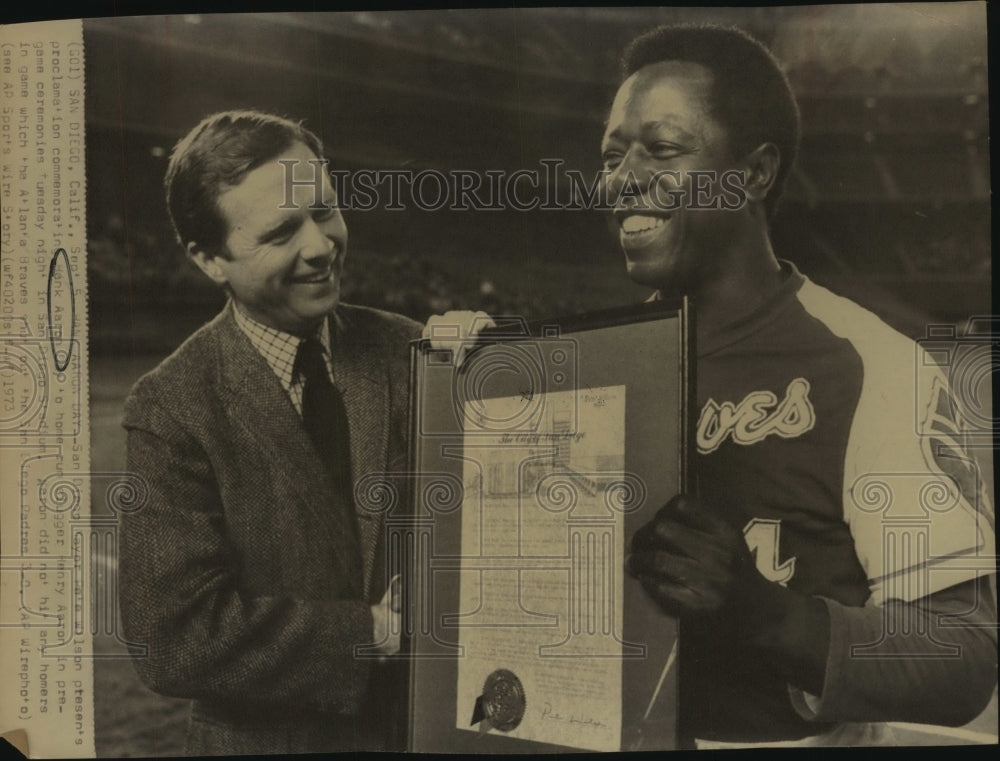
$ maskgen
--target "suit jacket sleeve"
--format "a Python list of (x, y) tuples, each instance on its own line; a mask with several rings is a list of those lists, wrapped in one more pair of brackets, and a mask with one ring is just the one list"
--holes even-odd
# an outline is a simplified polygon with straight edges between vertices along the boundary
[(123, 519), (121, 567), (121, 609), (128, 637), (148, 647), (147, 657), (135, 659), (137, 671), (150, 688), (165, 694), (244, 706), (265, 706), (296, 702), (299, 706), (350, 713), (365, 688), (370, 661), (354, 657), (353, 646), (372, 640), (372, 620), (369, 605), (361, 600), (288, 596), (246, 593), (240, 585), (240, 560), (227, 535), (226, 520), (210, 459), (197, 442), (172, 425), (165, 410), (147, 400), (144, 425), (130, 428), (128, 435), (128, 469), (144, 478), (148, 494), (144, 505)]

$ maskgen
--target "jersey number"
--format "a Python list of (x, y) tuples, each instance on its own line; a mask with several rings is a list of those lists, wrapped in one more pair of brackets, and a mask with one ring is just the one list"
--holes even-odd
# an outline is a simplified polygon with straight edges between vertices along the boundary
[(780, 564), (780, 554), (779, 556), (781, 520), (754, 518), (747, 523), (743, 530), (745, 540), (750, 550), (754, 554), (757, 569), (768, 580), (785, 586), (794, 575), (796, 558), (792, 557)]

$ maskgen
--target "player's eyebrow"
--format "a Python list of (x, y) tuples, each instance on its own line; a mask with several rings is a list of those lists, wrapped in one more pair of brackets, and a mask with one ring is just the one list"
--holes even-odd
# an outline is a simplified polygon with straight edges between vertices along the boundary
[[(669, 117), (662, 119), (646, 121), (640, 125), (640, 134), (648, 138), (652, 134), (662, 128), (666, 128), (672, 131), (676, 139), (690, 143), (696, 142), (696, 136), (679, 126), (675, 119)], [(605, 135), (605, 140), (615, 140), (624, 141), (620, 127)]]
[(616, 129), (610, 132), (605, 134), (602, 140), (602, 143), (606, 142), (609, 140), (616, 140), (621, 141), (623, 140), (620, 128), (616, 128)]
[(267, 244), (293, 233), (298, 230), (302, 223), (302, 219), (297, 215), (287, 217), (276, 224), (268, 228), (257, 237), (258, 244)]
[(671, 132), (676, 139), (690, 143), (696, 141), (696, 136), (683, 128), (673, 119), (667, 118), (665, 119), (650, 121), (643, 123), (641, 129), (642, 134), (647, 136), (656, 134), (658, 130), (665, 128)]

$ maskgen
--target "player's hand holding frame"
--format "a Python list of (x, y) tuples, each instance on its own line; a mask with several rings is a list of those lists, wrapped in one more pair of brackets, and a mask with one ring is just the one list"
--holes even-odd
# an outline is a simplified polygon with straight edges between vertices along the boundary
[(760, 596), (762, 585), (769, 584), (756, 569), (754, 560), (742, 536), (715, 511), (692, 496), (679, 494), (661, 508), (654, 519), (639, 529), (633, 537), (628, 565), (629, 572), (641, 581), (648, 594), (671, 614), (681, 616), (690, 614), (718, 612)]
[(653, 519), (634, 533), (627, 570), (640, 580), (647, 593), (669, 613), (678, 617), (707, 616), (724, 613), (736, 622), (741, 637), (752, 646), (774, 658), (777, 668), (786, 674), (789, 680), (815, 695), (822, 692), (825, 658), (829, 635), (829, 622), (822, 601), (790, 590), (778, 583), (769, 581), (758, 571), (755, 560), (740, 531), (727, 522), (712, 506), (690, 495), (677, 495), (662, 508)]

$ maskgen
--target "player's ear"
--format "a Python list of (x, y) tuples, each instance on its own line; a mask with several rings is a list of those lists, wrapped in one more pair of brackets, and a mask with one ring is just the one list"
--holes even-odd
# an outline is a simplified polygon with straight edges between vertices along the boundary
[(228, 283), (228, 279), (219, 261), (220, 257), (214, 254), (208, 252), (196, 242), (192, 241), (187, 244), (186, 248), (186, 252), (188, 256), (200, 270), (218, 285), (224, 286)]
[(744, 189), (748, 201), (763, 201), (773, 185), (780, 166), (781, 158), (779, 149), (772, 142), (762, 144), (748, 154), (745, 160), (747, 171)]

